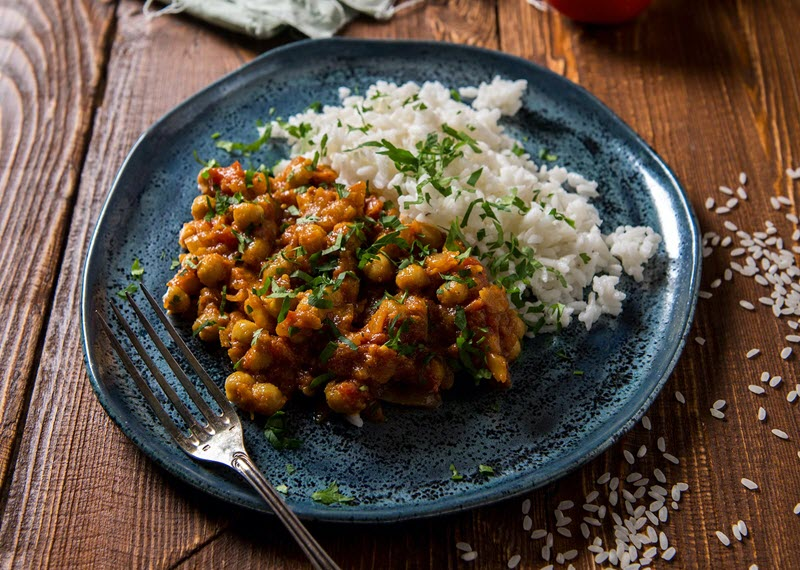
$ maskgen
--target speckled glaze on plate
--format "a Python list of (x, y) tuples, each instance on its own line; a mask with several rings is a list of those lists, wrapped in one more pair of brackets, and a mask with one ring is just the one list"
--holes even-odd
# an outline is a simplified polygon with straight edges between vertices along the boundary
[[(603, 318), (589, 333), (577, 326), (562, 334), (527, 340), (521, 358), (512, 366), (513, 388), (503, 393), (466, 389), (446, 394), (444, 405), (435, 410), (386, 407), (387, 422), (357, 429), (339, 419), (317, 425), (308, 406), (293, 404), (288, 409), (290, 428), (303, 443), (301, 449), (278, 452), (269, 445), (262, 432), (263, 421), (243, 418), (247, 448), (271, 482), (288, 486), (287, 502), (303, 518), (336, 521), (373, 522), (419, 518), (467, 509), (517, 495), (558, 478), (595, 457), (635, 424), (665, 383), (683, 347), (693, 316), (700, 271), (699, 231), (686, 196), (668, 167), (633, 131), (589, 93), (565, 79), (527, 61), (496, 52), (442, 43), (335, 40), (304, 41), (271, 51), (188, 99), (152, 126), (137, 142), (118, 174), (99, 219), (86, 260), (82, 294), (82, 334), (91, 383), (107, 413), (148, 456), (180, 480), (231, 503), (266, 511), (261, 499), (233, 471), (192, 460), (170, 441), (125, 373), (92, 316), (96, 307), (107, 314), (109, 301), (129, 282), (128, 271), (134, 257), (145, 265), (144, 282), (155, 292), (171, 277), (170, 260), (178, 255), (177, 233), (189, 214), (198, 166), (192, 154), (230, 161), (209, 136), (216, 132), (235, 140), (253, 140), (255, 120), (267, 118), (269, 108), (285, 118), (315, 102), (336, 103), (340, 85), (363, 90), (377, 79), (397, 82), (438, 80), (450, 87), (474, 85), (498, 76), (529, 81), (522, 110), (505, 124), (534, 156), (542, 146), (559, 155), (558, 163), (598, 181), (603, 196), (595, 201), (607, 232), (621, 224), (650, 225), (665, 238), (657, 257), (647, 268), (643, 284), (622, 279), (628, 298), (620, 318)], [(205, 350), (184, 325), (183, 331), (212, 374), (222, 383), (232, 367), (223, 353)], [(358, 499), (353, 505), (324, 506), (311, 500), (311, 493), (326, 486), (336, 480), (342, 492)], [(254, 159), (270, 165), (287, 151), (273, 145)], [(478, 473), (478, 464), (491, 465), (497, 474), (489, 479)], [(451, 481), (451, 463), (465, 476), (462, 481)], [(287, 462), (297, 469), (288, 475)], [(570, 360), (556, 356), (562, 350)]]

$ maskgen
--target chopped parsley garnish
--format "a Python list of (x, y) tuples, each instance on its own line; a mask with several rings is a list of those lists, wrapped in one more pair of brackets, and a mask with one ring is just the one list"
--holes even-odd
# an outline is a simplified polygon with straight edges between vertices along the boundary
[(339, 492), (338, 482), (334, 481), (325, 489), (316, 491), (312, 495), (312, 500), (319, 502), (328, 506), (335, 504), (344, 504), (351, 503), (356, 500), (352, 497), (346, 496)]
[(259, 136), (256, 140), (249, 143), (229, 141), (227, 140), (217, 140), (216, 147), (224, 150), (229, 153), (239, 153), (246, 156), (261, 149), (262, 146), (267, 143), (271, 136), (271, 132), (272, 128), (270, 124), (265, 125), (262, 121), (258, 120), (256, 125)]
[(300, 440), (289, 437), (286, 425), (286, 415), (284, 411), (280, 410), (267, 419), (265, 426), (264, 434), (269, 442), (276, 450), (295, 449), (300, 447), (302, 443)]
[(556, 154), (552, 153), (546, 148), (542, 147), (538, 154), (539, 158), (546, 161), (554, 161), (558, 159), (558, 157)]
[(171, 260), (170, 269), (170, 270), (174, 270), (180, 266), (181, 264), (179, 260), (179, 259), (174, 258)]
[(116, 295), (123, 299), (127, 299), (126, 293), (133, 295), (138, 289), (138, 285), (134, 283), (130, 283), (124, 288), (116, 292)]
[(274, 487), (276, 491), (281, 493), (285, 495), (286, 494), (288, 493), (288, 489), (287, 485), (283, 484), (279, 484)]
[(454, 88), (453, 87), (450, 91), (451, 98), (456, 101), (458, 102), (462, 102), (462, 99), (460, 94), (458, 90)]
[(472, 173), (467, 181), (467, 185), (474, 186), (480, 178), (482, 174), (483, 170), (483, 166)]
[(524, 148), (519, 145), (515, 142), (511, 150), (511, 152), (515, 155), (519, 157), (521, 157), (525, 152)]
[(197, 336), (200, 332), (206, 328), (213, 326), (217, 324), (216, 320), (205, 320), (199, 327), (193, 331), (192, 336)]
[(293, 464), (289, 463), (288, 462), (285, 466), (286, 474), (290, 475), (294, 474), (297, 470), (297, 469)]
[(133, 278), (141, 282), (144, 272), (144, 267), (140, 263), (139, 258), (135, 258), (130, 269), (130, 273)]
[(450, 464), (449, 469), (451, 473), (451, 475), (450, 479), (454, 481), (459, 481), (463, 480), (464, 476), (459, 473), (454, 464)]
[(315, 101), (308, 105), (307, 109), (312, 111), (317, 112), (321, 111), (322, 107), (322, 106), (321, 102), (317, 101)]
[(579, 253), (580, 257), (584, 264), (588, 264), (591, 259), (591, 256), (585, 253)]
[(494, 476), (495, 472), (493, 468), (489, 465), (479, 464), (478, 468), (480, 473), (488, 477)]

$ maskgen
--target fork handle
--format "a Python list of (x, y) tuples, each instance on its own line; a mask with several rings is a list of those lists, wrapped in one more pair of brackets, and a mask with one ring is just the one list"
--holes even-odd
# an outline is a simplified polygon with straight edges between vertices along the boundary
[(288, 507), (283, 499), (255, 465), (247, 453), (240, 451), (234, 453), (231, 466), (239, 472), (255, 489), (273, 510), (306, 555), (313, 566), (318, 570), (341, 570), (340, 568), (314, 538), (294, 513)]

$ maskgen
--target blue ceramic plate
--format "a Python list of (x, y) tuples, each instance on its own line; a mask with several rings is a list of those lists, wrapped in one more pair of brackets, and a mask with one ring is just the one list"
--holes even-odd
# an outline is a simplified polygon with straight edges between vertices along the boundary
[[(335, 39), (297, 43), (269, 52), (176, 107), (141, 136), (119, 172), (101, 214), (86, 260), (82, 296), (84, 349), (93, 388), (111, 418), (153, 460), (182, 481), (222, 499), (257, 510), (267, 510), (260, 499), (235, 473), (190, 459), (169, 439), (129, 380), (92, 316), (96, 307), (108, 314), (108, 303), (127, 282), (132, 259), (139, 258), (145, 267), (144, 281), (154, 291), (161, 291), (172, 274), (169, 261), (178, 255), (177, 233), (189, 215), (198, 167), (192, 154), (230, 161), (209, 136), (216, 131), (233, 140), (253, 140), (256, 119), (266, 119), (270, 108), (284, 118), (317, 101), (336, 104), (338, 86), (364, 89), (378, 79), (396, 82), (438, 80), (452, 87), (475, 85), (498, 76), (529, 81), (522, 110), (506, 124), (534, 156), (542, 146), (559, 155), (559, 164), (599, 181), (603, 194), (596, 202), (607, 230), (621, 224), (650, 225), (665, 238), (657, 258), (647, 267), (644, 283), (622, 282), (628, 296), (622, 316), (602, 319), (589, 334), (578, 326), (559, 336), (541, 336), (526, 342), (521, 358), (512, 366), (513, 388), (503, 393), (469, 390), (446, 394), (444, 404), (434, 411), (386, 406), (387, 422), (355, 428), (338, 419), (318, 425), (309, 408), (294, 404), (288, 410), (290, 429), (303, 443), (300, 449), (279, 452), (272, 448), (262, 433), (263, 422), (244, 418), (246, 443), (257, 464), (273, 483), (288, 486), (287, 502), (304, 518), (337, 521), (391, 521), (431, 516), (489, 504), (548, 483), (592, 459), (633, 426), (658, 393), (676, 363), (690, 327), (700, 275), (700, 246), (697, 226), (685, 194), (666, 164), (628, 127), (587, 91), (532, 63), (497, 52), (440, 43), (354, 41)], [(207, 351), (184, 327), (188, 339), (221, 384), (232, 366), (224, 354)], [(312, 492), (338, 480), (341, 492), (356, 499), (355, 504), (328, 507), (310, 500)], [(255, 160), (272, 165), (287, 149), (273, 146)], [(479, 463), (494, 467), (495, 477), (487, 478), (477, 471)], [(451, 481), (451, 463), (465, 476), (461, 481)]]

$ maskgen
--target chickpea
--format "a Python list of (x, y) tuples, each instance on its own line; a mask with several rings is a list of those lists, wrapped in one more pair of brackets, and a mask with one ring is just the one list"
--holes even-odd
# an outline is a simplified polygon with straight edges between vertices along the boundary
[(210, 211), (214, 208), (215, 200), (209, 196), (202, 195), (195, 197), (192, 203), (191, 212), (194, 219), (197, 220), (203, 219), (207, 214)]
[(214, 319), (206, 318), (207, 314), (203, 313), (202, 315), (198, 315), (198, 319), (194, 323), (192, 327), (194, 333), (202, 340), (208, 342), (218, 340), (221, 324)]
[(441, 249), (445, 241), (443, 233), (436, 227), (432, 225), (420, 222), (417, 222), (417, 231), (418, 229), (417, 239), (423, 243), (437, 249)]
[(469, 291), (466, 284), (454, 281), (446, 281), (437, 291), (437, 297), (442, 305), (452, 306), (464, 303), (467, 300)]
[(258, 328), (254, 322), (244, 319), (240, 319), (234, 324), (231, 331), (231, 339), (235, 342), (243, 343), (249, 345), (252, 341), (254, 335)]
[(385, 282), (391, 279), (393, 271), (393, 266), (390, 260), (385, 254), (381, 252), (374, 258), (369, 261), (364, 268), (364, 273), (369, 280), (376, 282)]
[(243, 232), (249, 228), (258, 226), (263, 222), (264, 216), (264, 211), (258, 204), (245, 202), (232, 206), (234, 222)]
[(278, 387), (273, 384), (266, 382), (254, 384), (252, 392), (254, 400), (256, 401), (256, 412), (265, 415), (272, 415), (278, 411), (283, 407), (287, 400)]
[(218, 254), (214, 253), (203, 256), (197, 266), (197, 276), (203, 284), (209, 287), (215, 287), (227, 278), (229, 268), (225, 258)]
[(255, 172), (252, 178), (252, 182), (251, 191), (256, 195), (263, 195), (267, 190), (268, 185), (266, 175), (261, 172)]
[(253, 266), (260, 266), (261, 262), (265, 260), (269, 255), (271, 251), (269, 242), (265, 239), (260, 238), (256, 238), (249, 244), (242, 255), (242, 260), (247, 264)]
[(420, 265), (412, 264), (404, 268), (398, 272), (395, 280), (398, 287), (403, 290), (410, 291), (417, 291), (426, 287), (429, 283), (429, 279), (424, 269)]
[(272, 356), (267, 352), (263, 350), (259, 350), (257, 346), (250, 348), (245, 355), (243, 365), (246, 369), (258, 373), (266, 372), (272, 363)]
[(327, 234), (323, 228), (316, 224), (303, 224), (298, 230), (298, 237), (300, 245), (303, 247), (308, 254), (312, 254), (324, 249), (326, 244)]
[(174, 286), (169, 286), (163, 301), (164, 307), (170, 313), (182, 313), (188, 310), (190, 305), (190, 299), (188, 294), (181, 288)]
[(486, 356), (486, 363), (489, 370), (495, 379), (502, 384), (508, 383), (508, 367), (507, 360), (503, 357), (495, 353), (488, 353)]
[(266, 415), (271, 415), (278, 411), (286, 402), (286, 398), (277, 386), (267, 382), (257, 383), (251, 374), (241, 371), (237, 371), (228, 376), (225, 383), (226, 397), (244, 410)]

